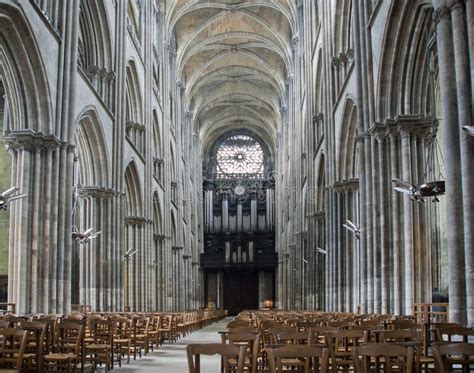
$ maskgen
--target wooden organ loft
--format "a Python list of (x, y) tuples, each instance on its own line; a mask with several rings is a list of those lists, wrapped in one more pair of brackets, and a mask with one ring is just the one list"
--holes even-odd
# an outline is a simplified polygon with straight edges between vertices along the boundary
[[(253, 153), (246, 154), (246, 149), (238, 149), (247, 141), (256, 141), (249, 137), (239, 136), (246, 139), (232, 143), (235, 148), (224, 155), (218, 151), (224, 145), (218, 146), (217, 154), (209, 164), (210, 170), (206, 170), (204, 185), (204, 220), (205, 224), (204, 251), (201, 255), (201, 265), (205, 273), (205, 295), (208, 306), (227, 309), (232, 316), (245, 309), (254, 309), (272, 306), (275, 300), (275, 272), (278, 262), (278, 258), (275, 248), (274, 215), (274, 180), (268, 175), (271, 165), (269, 161), (263, 163), (267, 172), (247, 172), (256, 170), (231, 166), (227, 167), (219, 162), (244, 162), (245, 158), (250, 158)], [(268, 153), (264, 152), (266, 159), (270, 158)]]

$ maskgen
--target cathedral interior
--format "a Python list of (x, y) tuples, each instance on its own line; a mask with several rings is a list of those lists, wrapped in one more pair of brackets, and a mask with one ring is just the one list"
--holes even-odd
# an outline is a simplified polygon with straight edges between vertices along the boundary
[(255, 310), (408, 316), (414, 314), (414, 306), (442, 300), (448, 303), (450, 322), (474, 326), (474, 0), (0, 0), (0, 121), (3, 145), (0, 149), (0, 297), (1, 304), (14, 305), (16, 315), (69, 314), (81, 308), (96, 313), (134, 313), (212, 311), (225, 310), (228, 317)]

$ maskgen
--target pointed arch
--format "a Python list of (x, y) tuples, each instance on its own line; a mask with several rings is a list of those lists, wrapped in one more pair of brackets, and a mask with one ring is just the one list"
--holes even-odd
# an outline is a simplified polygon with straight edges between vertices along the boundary
[(53, 134), (51, 106), (51, 96), (43, 63), (35, 38), (23, 13), (19, 8), (5, 4), (0, 4), (0, 80), (4, 86), (7, 103), (9, 110), (9, 120), (4, 130), (4, 135), (17, 130), (28, 130), (48, 134)]
[(427, 46), (429, 42), (427, 37), (433, 26), (432, 15), (432, 2), (403, 2), (393, 1), (389, 13), (388, 22), (383, 40), (382, 52), (378, 77), (377, 106), (376, 121), (382, 122), (389, 118), (394, 118), (398, 115), (425, 115), (427, 110), (427, 97), (429, 77), (429, 55)]
[(162, 210), (160, 201), (159, 196), (157, 192), (156, 191), (153, 195), (153, 230), (155, 235), (162, 235), (163, 233), (163, 227)]
[(344, 109), (340, 133), (338, 152), (339, 156), (338, 163), (338, 180), (342, 181), (354, 179), (358, 177), (357, 172), (357, 107), (353, 98), (347, 98)]
[(86, 108), (78, 117), (76, 129), (76, 145), (78, 150), (79, 170), (78, 184), (85, 186), (109, 187), (109, 159), (105, 137), (103, 130), (102, 125), (94, 108)]
[(111, 72), (113, 66), (112, 53), (112, 47), (110, 29), (108, 18), (104, 2), (88, 0), (81, 0), (80, 8), (79, 27), (80, 31), (79, 36), (78, 65), (87, 72), (92, 68), (104, 69)]
[(143, 209), (142, 206), (142, 197), (140, 181), (136, 165), (134, 161), (131, 161), (127, 167), (125, 173), (125, 216), (141, 217)]
[(126, 71), (126, 121), (130, 122), (143, 124), (142, 107), (142, 97), (136, 66), (134, 61), (130, 60), (127, 66)]
[(162, 158), (163, 156), (162, 144), (162, 140), (160, 128), (160, 124), (158, 118), (158, 116), (156, 110), (154, 110), (153, 113), (153, 150), (155, 158)]
[(176, 246), (177, 244), (177, 228), (175, 214), (173, 210), (171, 213), (171, 240), (172, 246)]
[(324, 200), (325, 178), (325, 158), (324, 154), (321, 154), (318, 163), (319, 165), (316, 171), (316, 198), (315, 203), (316, 201), (316, 211), (319, 212), (324, 211)]

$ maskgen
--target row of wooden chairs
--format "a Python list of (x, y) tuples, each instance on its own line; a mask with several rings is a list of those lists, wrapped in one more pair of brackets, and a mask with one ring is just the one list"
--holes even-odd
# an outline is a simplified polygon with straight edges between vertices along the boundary
[[(14, 337), (8, 333), (17, 331), (18, 340), (22, 335), (23, 341), (15, 344), (16, 350), (12, 352), (4, 346), (0, 351), (0, 373), (4, 367), (10, 371), (35, 372), (56, 372), (95, 371), (102, 366), (106, 373), (113, 369), (115, 365), (121, 366), (125, 358), (128, 364), (131, 358), (139, 358), (166, 342), (173, 343), (180, 337), (192, 332), (204, 325), (226, 316), (222, 311), (200, 312), (170, 313), (101, 313), (75, 314), (67, 317), (60, 315), (46, 316), (42, 315), (22, 316), (8, 315), (0, 320), (0, 343), (6, 343)], [(17, 361), (12, 361), (13, 355)]]
[[(424, 330), (413, 318), (372, 317), (364, 319), (338, 315), (332, 319), (325, 313), (323, 322), (319, 314), (305, 320), (302, 316), (299, 320), (270, 317), (256, 317), (251, 312), (240, 315), (228, 325), (228, 330), (221, 333), (223, 343), (246, 345), (243, 367), (247, 372), (266, 371), (281, 371), (278, 365), (288, 361), (286, 369), (293, 367), (300, 369), (310, 363), (300, 357), (290, 356), (284, 359), (279, 354), (292, 349), (296, 351), (309, 348), (316, 348), (312, 354), (318, 354), (319, 363), (315, 363), (316, 355), (310, 357), (313, 361), (311, 371), (318, 371), (315, 366), (324, 371), (326, 364), (332, 372), (343, 371), (358, 371), (365, 372), (369, 363), (380, 363), (384, 371), (390, 371), (390, 364), (398, 371), (435, 371), (443, 372), (454, 364), (463, 363), (464, 372), (472, 363), (471, 356), (452, 358), (453, 350), (443, 350), (455, 340), (457, 346), (450, 349), (461, 348), (460, 342), (467, 343), (474, 334), (474, 330), (462, 326), (448, 323), (437, 324), (433, 330), (434, 340), (429, 347), (430, 355), (425, 354), (422, 335)], [(230, 365), (234, 372), (238, 365), (235, 357)], [(371, 357), (364, 360), (363, 356), (369, 356), (370, 351)], [(470, 349), (469, 344), (463, 348)], [(389, 353), (396, 354), (392, 357)]]

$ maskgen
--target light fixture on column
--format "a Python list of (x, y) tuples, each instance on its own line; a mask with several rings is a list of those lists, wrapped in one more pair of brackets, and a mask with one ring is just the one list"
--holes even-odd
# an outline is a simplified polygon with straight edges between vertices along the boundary
[(17, 192), (18, 192), (20, 188), (15, 186), (8, 189), (0, 194), (0, 210), (7, 210), (7, 202), (11, 202), (25, 197), (28, 195), (26, 194), (13, 194)]
[(342, 224), (343, 227), (352, 232), (357, 240), (361, 239), (360, 238), (360, 231), (359, 227), (350, 220), (347, 219), (345, 224)]
[(325, 250), (319, 247), (315, 248), (317, 249), (317, 251), (324, 255), (327, 255), (327, 250)]
[(474, 125), (469, 126), (467, 125), (462, 127), (463, 131), (469, 135), (474, 137)]
[(88, 242), (95, 238), (103, 232), (99, 231), (95, 233), (93, 228), (89, 228), (83, 233), (77, 232), (73, 232), (72, 235), (72, 239), (80, 244), (83, 244)]
[(138, 249), (132, 248), (130, 248), (124, 255), (124, 257), (127, 261), (131, 259), (131, 257), (133, 257), (138, 251)]

